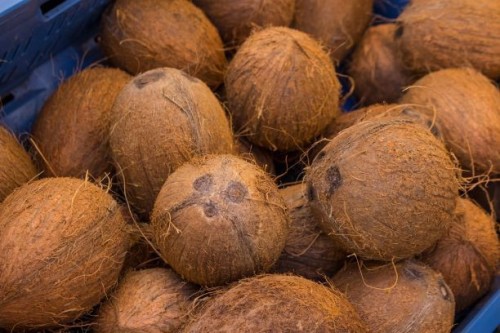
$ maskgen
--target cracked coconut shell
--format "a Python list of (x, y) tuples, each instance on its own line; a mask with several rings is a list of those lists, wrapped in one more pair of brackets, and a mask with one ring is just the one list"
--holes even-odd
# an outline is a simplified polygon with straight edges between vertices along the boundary
[(348, 253), (355, 253), (359, 258), (388, 261), (409, 258), (424, 251), (436, 243), (445, 233), (451, 225), (459, 187), (455, 166), (443, 144), (424, 128), (407, 120), (397, 119), (382, 119), (361, 122), (339, 133), (316, 157), (306, 175), (308, 199), (324, 230)]

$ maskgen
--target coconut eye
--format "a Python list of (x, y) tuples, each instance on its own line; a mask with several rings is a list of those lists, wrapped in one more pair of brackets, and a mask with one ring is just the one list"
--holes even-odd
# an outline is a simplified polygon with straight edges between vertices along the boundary
[(212, 175), (208, 174), (206, 174), (202, 176), (197, 178), (193, 183), (193, 187), (196, 191), (204, 193), (208, 192), (211, 188), (213, 183), (213, 179)]
[(231, 181), (228, 186), (226, 192), (226, 198), (230, 201), (234, 203), (239, 203), (243, 201), (248, 192), (247, 188), (241, 183), (236, 181)]
[(329, 195), (332, 195), (342, 184), (342, 177), (339, 170), (337, 166), (332, 166), (327, 170), (326, 175), (326, 179), (328, 186), (328, 191)]

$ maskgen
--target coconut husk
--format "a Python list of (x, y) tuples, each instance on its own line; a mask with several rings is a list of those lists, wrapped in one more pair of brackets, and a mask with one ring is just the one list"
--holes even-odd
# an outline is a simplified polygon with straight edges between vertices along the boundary
[(131, 0), (117, 0), (103, 15), (101, 25), (101, 47), (112, 63), (134, 75), (156, 68), (169, 67), (180, 69), (195, 77), (199, 78), (212, 88), (216, 88), (223, 80), (223, 73), (227, 63), (224, 53), (223, 43), (216, 29), (201, 10), (188, 1), (182, 0), (143, 0), (139, 1)]
[(327, 233), (348, 253), (354, 253), (364, 259), (392, 261), (411, 257), (422, 252), (436, 243), (450, 227), (455, 208), (459, 185), (454, 164), (443, 144), (426, 129), (410, 121), (399, 119), (382, 119), (361, 122), (339, 133), (316, 157), (306, 175), (308, 199), (314, 212), (320, 219), (323, 230)]
[(253, 145), (246, 140), (241, 138), (237, 138), (234, 143), (234, 147), (236, 151), (235, 154), (240, 157), (249, 162), (254, 163), (270, 174), (275, 176), (276, 171), (271, 153), (264, 149), (255, 145)]
[(154, 243), (168, 264), (186, 280), (205, 286), (214, 286), (237, 280), (243, 277), (268, 271), (277, 260), (284, 247), (289, 228), (289, 220), (284, 203), (273, 180), (260, 168), (232, 155), (209, 155), (194, 159), (180, 167), (167, 179), (156, 200), (151, 220), (154, 234)]
[(244, 136), (253, 143), (271, 150), (289, 151), (298, 150), (312, 141), (339, 112), (339, 94), (340, 84), (336, 77), (335, 70), (328, 56), (317, 42), (302, 32), (282, 27), (264, 29), (255, 33), (241, 46), (229, 66), (225, 80), (228, 103), (232, 116), (235, 132)]

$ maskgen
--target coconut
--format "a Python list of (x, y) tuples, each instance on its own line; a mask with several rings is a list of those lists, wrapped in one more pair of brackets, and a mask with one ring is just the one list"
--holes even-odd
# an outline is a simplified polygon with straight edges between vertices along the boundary
[(270, 174), (275, 174), (276, 172), (273, 160), (271, 153), (260, 147), (253, 145), (243, 138), (235, 139), (234, 146), (236, 151), (236, 155), (246, 160), (246, 161), (254, 163)]
[(327, 46), (330, 51), (331, 58), (338, 64), (361, 39), (365, 30), (368, 26), (372, 17), (373, 0), (359, 0), (355, 1), (335, 0), (296, 0), (296, 9), (293, 27), (309, 34), (320, 41)]
[(454, 323), (455, 305), (453, 294), (441, 276), (425, 265), (411, 261), (405, 261), (397, 264), (375, 264), (358, 266), (358, 263), (350, 263), (335, 275), (332, 282), (343, 292), (359, 313), (361, 317), (369, 326), (370, 332), (376, 333), (417, 332), (450, 333)]
[(202, 80), (208, 85), (215, 88), (223, 81), (223, 72), (227, 63), (224, 53), (222, 41), (216, 29), (200, 9), (193, 5), (190, 1), (180, 0), (143, 0), (139, 1), (131, 0), (117, 0), (103, 16), (101, 26), (101, 47), (113, 64), (135, 75), (158, 67), (171, 67), (180, 69)]
[(447, 234), (433, 248), (422, 255), (421, 260), (440, 273), (452, 290), (455, 297), (457, 311), (464, 310), (488, 292), (494, 279), (500, 253), (499, 243), (493, 219), (471, 201), (466, 199), (459, 199), (457, 203), (457, 212), (451, 228)]
[(154, 243), (168, 264), (186, 280), (205, 286), (219, 285), (269, 270), (279, 257), (285, 245), (289, 225), (285, 205), (272, 179), (260, 168), (232, 155), (210, 155), (194, 159), (180, 167), (167, 179), (156, 200), (152, 214), (152, 226), (154, 234)]
[(403, 58), (406, 65), (413, 70), (425, 73), (444, 68), (471, 66), (493, 79), (500, 79), (500, 60), (498, 56), (500, 52), (500, 40), (497, 35), (500, 30), (500, 2), (488, 0), (462, 0), (446, 1), (420, 0), (411, 2), (398, 19), (400, 25), (396, 34), (399, 40)]
[(440, 127), (447, 146), (459, 160), (462, 168), (473, 173), (487, 172), (500, 173), (500, 114), (500, 93), (495, 85), (490, 82), (487, 78), (475, 70), (464, 68), (460, 69), (447, 69), (429, 74), (417, 81), (402, 98), (401, 102), (428, 107), (436, 113), (437, 122)]
[(412, 82), (412, 75), (405, 69), (401, 60), (398, 56), (398, 49), (397, 44), (394, 38), (394, 34), (397, 28), (396, 24), (383, 24), (368, 28), (353, 55), (348, 69), (348, 73), (354, 81), (355, 85), (355, 94), (362, 104), (371, 104), (383, 102), (391, 103), (396, 101), (403, 95), (403, 88)]
[(251, 142), (269, 149), (286, 151), (297, 150), (311, 142), (339, 112), (339, 91), (340, 85), (336, 77), (335, 70), (328, 56), (317, 42), (302, 32), (287, 28), (277, 27), (265, 29), (255, 33), (242, 45), (229, 65), (225, 81), (228, 102), (236, 132), (241, 133)]
[(225, 44), (229, 46), (239, 46), (249, 36), (252, 30), (257, 27), (280, 26), (289, 26), (292, 21), (294, 12), (295, 0), (242, 0), (244, 1), (222, 0), (217, 1), (209, 0), (194, 0), (193, 3), (197, 6), (201, 8), (217, 28)]
[(4, 127), (0, 126), (0, 203), (16, 188), (28, 182), (37, 178), (37, 171), (28, 154), (13, 135)]
[(436, 243), (450, 227), (458, 193), (458, 184), (454, 164), (442, 143), (423, 127), (406, 120), (396, 119), (382, 119), (361, 122), (343, 131), (330, 142), (316, 157), (306, 175), (308, 198), (313, 211), (320, 219), (323, 230), (327, 233), (348, 253), (354, 253), (363, 259), (384, 260), (396, 260), (410, 257), (422, 252)]
[(308, 204), (306, 196), (306, 187), (304, 183), (299, 184), (286, 187), (280, 190), (280, 192), (286, 203), (291, 218), (290, 229), (284, 250), (281, 255), (273, 270), (278, 273), (292, 273), (313, 280), (320, 280), (327, 276), (331, 276), (343, 265), (346, 254), (339, 250), (334, 241), (322, 231), (317, 220), (313, 214)]
[(186, 328), (183, 332), (238, 332), (242, 333), (265, 332), (349, 332), (356, 333), (369, 332), (353, 307), (339, 291), (300, 277), (281, 275), (264, 275), (240, 281), (227, 291), (208, 301), (198, 315)]
[(100, 188), (87, 181), (69, 178), (49, 178), (24, 185), (5, 199), (0, 208), (0, 327), (10, 330), (14, 329), (52, 327), (71, 322), (93, 308), (117, 281), (130, 242), (127, 231), (127, 227), (119, 205), (110, 195)]
[(149, 71), (138, 76), (126, 86), (118, 96), (112, 109), (112, 128), (110, 136), (110, 144), (113, 158), (121, 179), (128, 200), (141, 216), (147, 216), (152, 208), (157, 195), (169, 174), (192, 157), (209, 153), (231, 153), (233, 138), (229, 123), (221, 106), (215, 96), (203, 82), (190, 76), (179, 70), (170, 68), (163, 68)]
[(82, 71), (63, 83), (49, 99), (43, 108), (35, 123), (33, 131), (33, 137), (38, 154), (37, 159), (46, 176), (85, 177), (87, 173), (95, 178), (99, 178), (112, 171), (112, 164), (110, 158), (108, 141), (110, 122), (111, 108), (117, 95), (121, 90), (131, 79), (129, 75), (118, 69), (96, 67)]
[(111, 297), (99, 310), (96, 333), (128, 332), (169, 333), (178, 332), (180, 327), (186, 322), (191, 304), (190, 297), (196, 292), (196, 288), (184, 281), (170, 269), (157, 268), (128, 272), (120, 283), (118, 288)]

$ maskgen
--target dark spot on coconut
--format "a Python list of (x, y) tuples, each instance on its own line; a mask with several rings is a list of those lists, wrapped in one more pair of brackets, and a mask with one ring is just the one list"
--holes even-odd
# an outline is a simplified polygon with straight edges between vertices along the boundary
[(197, 178), (193, 183), (193, 188), (197, 191), (204, 193), (208, 192), (212, 186), (213, 182), (213, 180), (212, 175), (208, 174), (202, 176)]
[(134, 79), (134, 83), (137, 88), (140, 89), (144, 88), (145, 86), (149, 84), (157, 81), (164, 77), (165, 77), (165, 73), (162, 71), (153, 71), (144, 74)]
[(430, 120), (429, 119), (426, 123), (427, 126), (431, 132), (435, 137), (440, 138), (442, 137), (441, 133), (437, 126), (435, 126), (434, 122)]
[(342, 185), (342, 178), (339, 170), (337, 166), (332, 166), (327, 170), (326, 175), (326, 179), (328, 186), (328, 194), (331, 195)]
[(200, 80), (194, 77), (183, 71), (181, 71), (182, 75), (191, 82), (196, 83), (200, 81)]
[(310, 184), (307, 185), (307, 190), (306, 190), (308, 201), (313, 201), (317, 199), (317, 196), (316, 191), (312, 185)]
[(323, 159), (326, 154), (324, 151), (320, 151), (316, 157), (316, 161), (317, 159), (318, 161), (322, 159)]
[(415, 268), (411, 267), (406, 267), (404, 270), (405, 275), (411, 280), (424, 280), (424, 275), (422, 272)]
[(451, 302), (452, 300), (452, 294), (449, 288), (444, 281), (445, 280), (439, 279), (438, 282), (440, 292), (443, 298), (444, 299)]
[(398, 26), (396, 30), (395, 31), (394, 36), (395, 38), (399, 38), (403, 35), (404, 29), (403, 25), (400, 23), (398, 23)]
[(247, 188), (241, 183), (236, 181), (231, 181), (228, 186), (226, 192), (226, 198), (230, 201), (235, 203), (239, 203), (243, 201), (248, 192)]
[(213, 217), (218, 214), (218, 209), (216, 205), (212, 202), (207, 202), (209, 203), (204, 204), (203, 208), (205, 216), (208, 217)]

